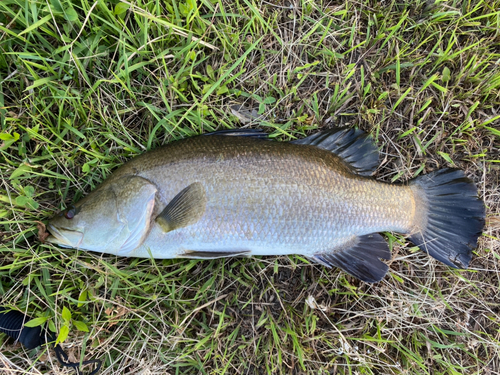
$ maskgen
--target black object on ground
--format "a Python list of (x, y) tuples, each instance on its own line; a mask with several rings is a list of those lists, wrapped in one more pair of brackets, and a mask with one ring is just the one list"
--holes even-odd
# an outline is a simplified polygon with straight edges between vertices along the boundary
[[(0, 307), (0, 332), (4, 333), (11, 337), (22, 344), (28, 349), (33, 349), (39, 346), (56, 341), (56, 336), (40, 326), (34, 327), (24, 327), (25, 323), (32, 319), (32, 318), (18, 311), (13, 310), (7, 311), (5, 307)], [(58, 344), (53, 346), (57, 359), (62, 366), (74, 368), (77, 374), (81, 374), (80, 363), (76, 362), (70, 362), (68, 356)], [(88, 375), (95, 375), (100, 369), (102, 364), (100, 359), (82, 361), (82, 366), (94, 364), (98, 366)]]

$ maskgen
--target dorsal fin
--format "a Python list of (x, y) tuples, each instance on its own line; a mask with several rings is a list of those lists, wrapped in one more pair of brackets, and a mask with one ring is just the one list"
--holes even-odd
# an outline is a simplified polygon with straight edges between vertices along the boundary
[(358, 129), (350, 128), (332, 128), (334, 129), (319, 132), (303, 139), (291, 141), (290, 143), (296, 144), (311, 145), (330, 151), (337, 155), (347, 164), (352, 168), (355, 173), (365, 176), (369, 176), (373, 174), (378, 166), (379, 152), (377, 147), (370, 136), (366, 133)]

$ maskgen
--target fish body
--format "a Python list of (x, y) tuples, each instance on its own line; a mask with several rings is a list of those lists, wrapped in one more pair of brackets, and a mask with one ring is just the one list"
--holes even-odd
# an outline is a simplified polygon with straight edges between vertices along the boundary
[(410, 228), (414, 201), (411, 189), (406, 186), (390, 185), (351, 173), (338, 157), (330, 152), (311, 146), (304, 146), (281, 142), (270, 142), (242, 137), (213, 136), (191, 138), (149, 154), (151, 162), (138, 158), (117, 174), (127, 176), (135, 165), (142, 165), (142, 171), (136, 174), (158, 187), (158, 199), (154, 216), (160, 214), (179, 191), (197, 182), (203, 186), (207, 199), (204, 213), (196, 223), (165, 233), (159, 224), (153, 225), (142, 246), (119, 255), (149, 257), (149, 251), (154, 258), (175, 258), (194, 251), (219, 252), (245, 251), (249, 255), (271, 255), (302, 254), (310, 256), (336, 247), (352, 237), (389, 230), (405, 233)]
[[(438, 259), (452, 266), (466, 267), (484, 222), (484, 207), (478, 199), (475, 186), (458, 170), (444, 170), (433, 176), (438, 180), (446, 176), (445, 188), (454, 187), (456, 179), (464, 184), (453, 199), (462, 198), (468, 202), (466, 225), (472, 226), (471, 233), (445, 244), (445, 249), (436, 251), (424, 245), (430, 240), (426, 234), (434, 219), (430, 213), (434, 198), (427, 193), (429, 181), (417, 180), (408, 184), (387, 184), (366, 176), (372, 173), (378, 157), (377, 149), (364, 133), (350, 129), (335, 129), (295, 142), (276, 142), (262, 139), (258, 136), (233, 136), (222, 134), (195, 137), (175, 142), (132, 159), (117, 170), (99, 187), (63, 215), (54, 218), (49, 224), (49, 241), (64, 246), (130, 257), (177, 258), (214, 258), (241, 255), (275, 255), (300, 254), (328, 266), (334, 265), (363, 280), (371, 282), (380, 280), (387, 271), (388, 266), (379, 259), (390, 259), (389, 246), (377, 232), (391, 231), (405, 234)], [(454, 203), (438, 215), (456, 214), (458, 207)], [(448, 227), (447, 223), (444, 228), (437, 227), (435, 236), (439, 238)]]

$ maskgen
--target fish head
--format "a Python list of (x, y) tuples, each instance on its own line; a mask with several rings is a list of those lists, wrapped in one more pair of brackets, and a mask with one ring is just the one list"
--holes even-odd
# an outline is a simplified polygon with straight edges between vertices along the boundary
[(51, 234), (46, 240), (61, 247), (72, 248), (125, 256), (129, 255), (133, 250), (142, 244), (149, 231), (155, 203), (156, 188), (147, 181), (137, 177), (132, 177), (128, 179), (122, 179), (114, 183), (105, 185), (92, 192), (85, 198), (61, 212), (49, 221), (48, 230)]

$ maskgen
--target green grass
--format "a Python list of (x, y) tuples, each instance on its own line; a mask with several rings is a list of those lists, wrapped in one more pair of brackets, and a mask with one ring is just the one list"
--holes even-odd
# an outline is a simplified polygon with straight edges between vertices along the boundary
[[(2, 0), (0, 8), (0, 303), (46, 319), (52, 327), (70, 329), (63, 346), (75, 360), (102, 357), (104, 374), (145, 373), (200, 374), (500, 374), (500, 275), (498, 266), (500, 259), (500, 1), (385, 1), (327, 1), (269, 2), (211, 0), (110, 2), (101, 0)], [(428, 258), (400, 236), (388, 236), (394, 248), (390, 273), (380, 284), (366, 285), (342, 272), (308, 264), (298, 257), (272, 257), (208, 261), (127, 259), (58, 248), (37, 240), (37, 221), (45, 222), (56, 212), (84, 196), (116, 168), (131, 157), (174, 140), (218, 129), (243, 127), (229, 108), (238, 102), (257, 108), (263, 119), (253, 123), (283, 142), (335, 124), (357, 126), (373, 134), (383, 153), (377, 179), (398, 182), (446, 165), (462, 168), (474, 179), (487, 206), (488, 222), (469, 271), (454, 271)], [(63, 373), (51, 353), (24, 350), (0, 336), (1, 364), (8, 369)], [(310, 295), (324, 308), (312, 309), (305, 302)]]

